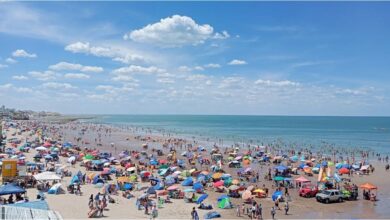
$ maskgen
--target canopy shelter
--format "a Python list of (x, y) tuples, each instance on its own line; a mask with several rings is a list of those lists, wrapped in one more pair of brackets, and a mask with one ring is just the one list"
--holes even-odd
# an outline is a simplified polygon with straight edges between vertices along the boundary
[(57, 180), (61, 180), (61, 177), (60, 177), (53, 172), (44, 172), (34, 175), (34, 178), (39, 181), (48, 181)]
[(26, 190), (18, 186), (11, 184), (7, 184), (0, 187), (0, 195), (6, 195), (20, 193), (25, 193), (26, 191)]
[(360, 184), (360, 188), (368, 190), (376, 190), (377, 188), (378, 187), (370, 183), (366, 183), (361, 185)]
[(294, 180), (299, 183), (311, 182), (311, 181), (302, 176), (299, 177)]

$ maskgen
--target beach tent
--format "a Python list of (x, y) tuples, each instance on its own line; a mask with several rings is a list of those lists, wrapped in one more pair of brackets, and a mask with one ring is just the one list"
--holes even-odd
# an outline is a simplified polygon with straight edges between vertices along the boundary
[(79, 183), (80, 181), (78, 176), (76, 175), (74, 175), (71, 180), (70, 183), (70, 185), (72, 185), (76, 183)]
[(126, 190), (132, 190), (133, 186), (131, 183), (125, 182), (123, 185), (123, 189)]
[(0, 188), (0, 195), (6, 195), (20, 193), (25, 193), (26, 191), (26, 190), (18, 186), (11, 184), (5, 184), (7, 185), (2, 185)]
[(272, 200), (275, 201), (280, 198), (281, 198), (283, 194), (282, 191), (275, 191), (272, 196)]
[(199, 196), (199, 198), (198, 198), (196, 203), (199, 204), (203, 202), (208, 196), (208, 194), (201, 194), (203, 195)]
[(204, 215), (204, 219), (208, 219), (219, 218), (221, 217), (221, 214), (215, 211), (211, 211), (209, 212)]
[(224, 195), (223, 197), (218, 198), (218, 207), (222, 209), (227, 209), (232, 208), (231, 201), (230, 203), (230, 198), (228, 196)]
[(54, 184), (48, 191), (48, 194), (56, 194), (60, 193), (62, 189), (61, 188), (61, 183), (56, 183), (58, 184)]
[(54, 173), (55, 172), (50, 172), (46, 171), (48, 172), (44, 172), (34, 175), (34, 178), (39, 181), (46, 181), (61, 180), (61, 177)]
[(280, 176), (275, 176), (274, 179), (274, 181), (283, 181), (284, 179), (284, 177)]
[(189, 177), (182, 182), (182, 186), (192, 186), (193, 185), (193, 181), (192, 177)]

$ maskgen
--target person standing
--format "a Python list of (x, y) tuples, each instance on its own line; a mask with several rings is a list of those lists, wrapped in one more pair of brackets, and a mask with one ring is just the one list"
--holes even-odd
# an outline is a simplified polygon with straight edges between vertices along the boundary
[(285, 204), (285, 215), (288, 215), (289, 207), (289, 205), (287, 201)]
[(191, 213), (191, 219), (194, 220), (199, 220), (199, 217), (197, 212), (194, 206), (193, 209)]
[(239, 203), (236, 208), (236, 215), (237, 217), (241, 217), (241, 207)]
[(272, 219), (275, 219), (275, 216), (276, 212), (274, 207), (271, 207), (271, 213)]
[(88, 205), (90, 209), (93, 209), (94, 205), (93, 203), (94, 201), (93, 194), (90, 195), (90, 196)]

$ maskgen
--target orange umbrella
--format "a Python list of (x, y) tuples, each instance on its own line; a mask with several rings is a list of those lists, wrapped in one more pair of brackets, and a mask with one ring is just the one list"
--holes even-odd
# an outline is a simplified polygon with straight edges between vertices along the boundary
[(365, 183), (365, 184), (360, 185), (360, 189), (361, 188), (369, 190), (372, 190), (377, 189), (377, 186), (374, 185), (369, 183)]
[(247, 191), (244, 191), (242, 195), (242, 199), (247, 200), (251, 198), (252, 194), (249, 190), (245, 190)]
[(220, 179), (222, 177), (222, 173), (221, 173), (217, 172), (219, 173), (214, 173), (212, 177), (214, 179)]

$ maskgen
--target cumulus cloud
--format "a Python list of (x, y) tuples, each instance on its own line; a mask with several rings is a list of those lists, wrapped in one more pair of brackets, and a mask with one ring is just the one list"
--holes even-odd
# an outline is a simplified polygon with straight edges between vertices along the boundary
[(68, 73), (64, 75), (65, 78), (72, 79), (89, 79), (90, 77), (91, 76), (86, 74), (80, 73)]
[(32, 77), (38, 79), (36, 80), (45, 81), (52, 80), (56, 78), (56, 76), (55, 72), (48, 70), (43, 72), (35, 71), (30, 71), (28, 74)]
[(244, 78), (240, 77), (227, 77), (223, 79), (218, 87), (218, 88), (223, 89), (239, 89), (245, 87), (243, 86), (245, 82)]
[(102, 72), (105, 70), (101, 67), (95, 66), (84, 66), (80, 64), (71, 63), (65, 62), (59, 62), (59, 63), (49, 66), (49, 69), (56, 70), (56, 71), (69, 70), (73, 70), (85, 72), (92, 72), (99, 73), (97, 72)]
[(9, 83), (1, 85), (0, 86), (0, 90), (7, 90), (12, 88), (13, 86), (13, 84)]
[(65, 90), (69, 89), (73, 89), (77, 88), (68, 83), (61, 83), (53, 82), (49, 82), (47, 83), (42, 84), (43, 89), (44, 88), (51, 89), (63, 89)]
[(132, 31), (124, 35), (124, 39), (126, 40), (130, 39), (137, 42), (152, 44), (162, 47), (179, 47), (187, 45), (196, 45), (204, 43), (206, 40), (214, 38), (217, 39), (226, 39), (230, 35), (225, 31), (221, 34), (217, 33), (213, 35), (214, 32), (213, 27), (208, 24), (197, 24), (191, 17), (178, 15), (173, 15), (172, 17), (163, 18), (159, 22), (148, 25), (140, 29)]
[(222, 66), (219, 64), (214, 63), (210, 63), (203, 66), (206, 68), (219, 68)]
[(175, 80), (174, 80), (170, 78), (158, 78), (157, 81), (158, 83), (167, 84), (171, 84), (175, 83)]
[(22, 49), (17, 49), (19, 50), (15, 50), (12, 54), (13, 57), (19, 57), (32, 58), (36, 58), (37, 56), (37, 55), (33, 53), (29, 53), (26, 51)]
[(275, 81), (259, 79), (255, 82), (256, 85), (273, 86), (281, 86), (279, 87), (288, 86), (298, 86), (301, 85), (297, 82), (289, 81), (290, 80)]
[(114, 70), (113, 73), (116, 74), (143, 74), (145, 75), (162, 73), (166, 71), (166, 70), (152, 66), (146, 67), (134, 65), (131, 65), (127, 67), (122, 67)]
[(99, 57), (103, 57), (112, 58), (113, 61), (116, 61), (128, 64), (129, 63), (139, 61), (145, 61), (144, 57), (138, 54), (134, 54), (122, 51), (109, 47), (95, 46), (91, 46), (89, 42), (76, 42), (71, 44), (70, 44), (65, 47), (65, 50), (68, 51), (75, 53), (81, 53), (95, 56)]
[(247, 62), (243, 60), (241, 60), (235, 59), (231, 61), (227, 64), (230, 65), (243, 65), (247, 64)]
[(5, 61), (10, 64), (13, 64), (18, 62), (14, 59), (9, 57), (9, 59), (8, 57)]
[(29, 78), (23, 75), (16, 75), (12, 77), (13, 79), (18, 80), (26, 80)]

